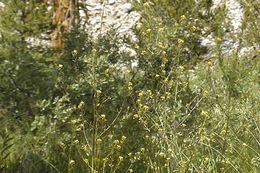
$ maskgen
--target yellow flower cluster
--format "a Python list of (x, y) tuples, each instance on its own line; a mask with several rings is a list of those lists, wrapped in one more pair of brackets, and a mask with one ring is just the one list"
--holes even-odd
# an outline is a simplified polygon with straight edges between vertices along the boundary
[(180, 16), (181, 21), (184, 21), (188, 18), (184, 15)]
[(197, 31), (197, 27), (196, 26), (192, 26), (191, 29), (192, 33), (193, 32)]
[(182, 46), (184, 44), (184, 40), (180, 39), (177, 40), (178, 46)]
[(128, 90), (130, 93), (133, 89), (133, 85), (132, 82), (128, 82)]
[(159, 28), (158, 31), (159, 33), (163, 33), (164, 32), (164, 28)]

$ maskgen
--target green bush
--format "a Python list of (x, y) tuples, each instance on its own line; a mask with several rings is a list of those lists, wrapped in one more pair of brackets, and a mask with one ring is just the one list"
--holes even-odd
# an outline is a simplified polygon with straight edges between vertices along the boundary
[[(46, 7), (32, 1), (28, 3), (12, 1), (0, 12), (6, 19), (2, 18), (0, 28), (2, 42), (0, 46), (0, 154), (0, 171), (5, 172), (101, 172), (105, 173), (138, 172), (156, 173), (173, 172), (254, 172), (260, 171), (259, 132), (260, 117), (259, 68), (259, 50), (242, 56), (237, 52), (223, 54), (221, 45), (226, 31), (230, 26), (226, 16), (227, 12), (224, 6), (214, 10), (211, 9), (212, 1), (204, 0), (197, 2), (192, 0), (187, 1), (155, 0), (134, 2), (135, 9), (141, 13), (142, 19), (135, 29), (139, 42), (131, 43), (126, 39), (122, 40), (127, 43), (137, 52), (137, 57), (132, 57), (126, 53), (119, 53), (119, 44), (115, 32), (93, 41), (77, 23), (65, 37), (65, 48), (60, 50), (41, 47), (31, 47), (24, 39), (29, 36), (37, 36), (51, 26), (49, 14), (39, 16), (37, 11), (26, 11), (35, 7), (46, 12)], [(241, 33), (234, 34), (233, 39), (239, 40), (239, 49), (249, 46), (259, 44), (256, 30), (259, 24), (257, 7), (259, 3), (248, 1), (241, 2), (247, 5)], [(207, 48), (201, 45), (201, 39), (211, 33), (216, 37), (216, 45), (213, 53), (209, 54)], [(18, 8), (27, 13), (28, 17), (19, 18)], [(134, 67), (130, 64), (137, 59), (139, 65)], [(252, 12), (251, 18), (246, 14)], [(22, 28), (23, 32), (17, 32)]]

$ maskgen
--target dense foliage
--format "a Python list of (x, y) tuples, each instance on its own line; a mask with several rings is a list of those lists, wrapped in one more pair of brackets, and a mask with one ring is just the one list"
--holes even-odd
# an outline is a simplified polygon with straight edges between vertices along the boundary
[[(228, 19), (225, 5), (212, 9), (212, 0), (188, 0), (184, 1), (174, 0), (158, 0), (144, 1), (140, 0), (133, 3), (136, 10), (141, 13), (142, 19), (135, 29), (138, 41), (133, 43), (127, 38), (117, 38), (117, 34), (112, 32), (105, 36), (93, 41), (83, 28), (76, 23), (65, 37), (65, 47), (61, 49), (54, 49), (31, 42), (27, 38), (39, 38), (54, 27), (51, 23), (51, 11), (47, 11), (47, 6), (37, 1), (4, 1), (5, 7), (0, 10), (0, 40), (0, 172), (19, 172), (23, 173), (60, 172), (120, 173), (127, 172), (167, 173), (180, 172), (258, 172), (260, 168), (260, 92), (259, 87), (260, 71), (259, 26), (259, 2), (251, 0), (240, 0), (245, 9), (241, 32), (234, 33)], [(222, 47), (225, 38), (237, 41), (239, 45), (236, 51), (223, 54)], [(201, 39), (211, 34), (215, 39), (215, 45), (212, 51), (201, 45)], [(128, 44), (138, 54), (134, 56), (126, 52), (119, 51), (122, 42)], [(255, 49), (243, 54), (239, 53), (243, 48), (255, 45)], [(139, 65), (133, 65), (137, 60)]]

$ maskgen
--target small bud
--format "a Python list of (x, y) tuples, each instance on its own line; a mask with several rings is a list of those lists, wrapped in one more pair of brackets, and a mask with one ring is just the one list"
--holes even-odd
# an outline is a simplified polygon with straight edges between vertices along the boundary
[(119, 144), (119, 140), (114, 140), (114, 144)]
[(93, 48), (92, 51), (92, 53), (96, 53), (97, 51), (97, 49)]
[(186, 16), (184, 15), (183, 15), (179, 18), (183, 21), (184, 20), (186, 20)]
[(164, 30), (164, 28), (159, 28), (158, 31), (162, 33)]
[(139, 118), (138, 114), (134, 114), (133, 117), (134, 119), (138, 119)]
[(161, 152), (159, 154), (160, 157), (165, 157), (165, 153)]
[(149, 33), (151, 32), (151, 29), (147, 29), (146, 32)]
[(216, 40), (218, 42), (222, 42), (222, 39), (219, 37), (217, 37)]
[(208, 62), (208, 66), (212, 66), (212, 61), (210, 59)]
[(126, 140), (127, 137), (126, 136), (122, 136), (122, 139), (123, 141)]
[(75, 163), (75, 161), (74, 160), (70, 160), (69, 163), (70, 165), (74, 165)]
[(73, 50), (72, 52), (72, 56), (77, 56), (78, 52), (77, 50)]
[(105, 114), (101, 114), (100, 117), (101, 119), (105, 119), (106, 117), (106, 115)]
[(138, 30), (142, 28), (143, 24), (142, 23), (138, 23), (136, 26), (136, 30), (137, 28)]
[(119, 156), (119, 160), (120, 162), (123, 161), (124, 158), (121, 156)]
[(99, 144), (102, 142), (102, 139), (99, 138), (95, 141)]

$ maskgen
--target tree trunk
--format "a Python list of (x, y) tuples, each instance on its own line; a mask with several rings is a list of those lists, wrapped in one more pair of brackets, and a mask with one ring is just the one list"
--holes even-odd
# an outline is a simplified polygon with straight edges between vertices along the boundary
[(64, 46), (64, 38), (63, 40), (64, 33), (68, 32), (73, 25), (77, 22), (78, 16), (78, 0), (54, 0), (54, 8), (53, 23), (56, 27), (52, 34), (52, 46), (55, 48), (63, 48)]

